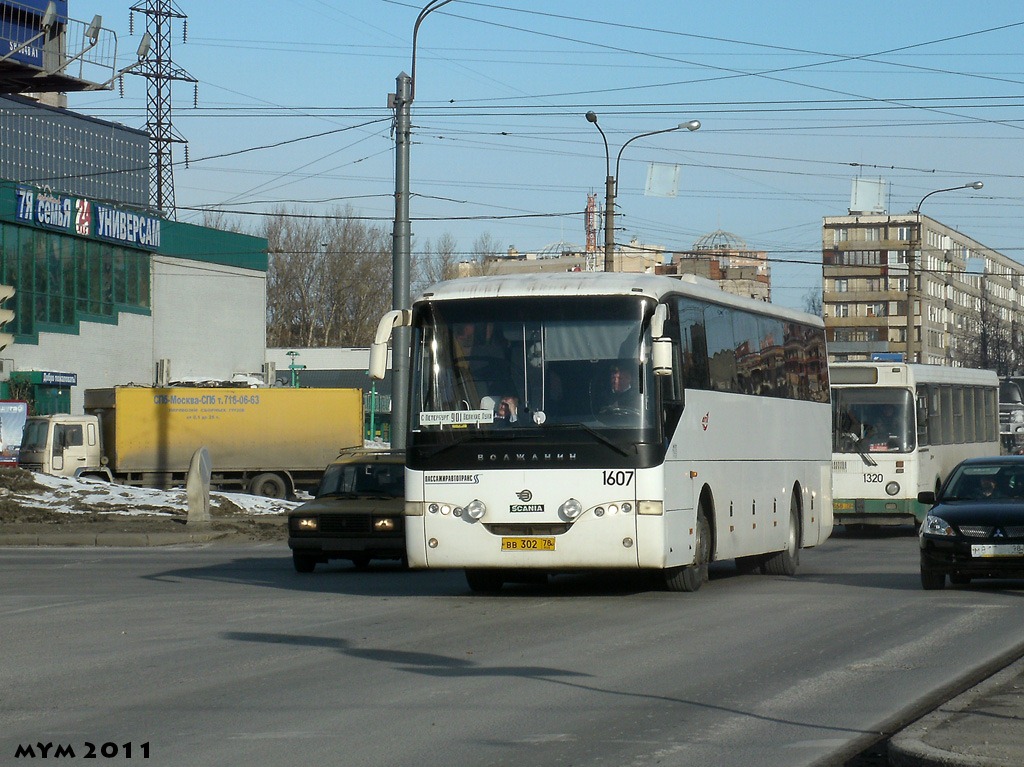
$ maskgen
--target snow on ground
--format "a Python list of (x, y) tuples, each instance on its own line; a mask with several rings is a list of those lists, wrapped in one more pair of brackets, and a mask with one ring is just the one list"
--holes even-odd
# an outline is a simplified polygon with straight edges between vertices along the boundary
[[(72, 514), (82, 514), (94, 512), (134, 516), (147, 515), (180, 515), (188, 512), (187, 494), (184, 488), (165, 490), (131, 487), (95, 480), (63, 478), (33, 472), (33, 481), (48, 488), (49, 493), (16, 493), (18, 502), (25, 507)], [(226, 499), (246, 513), (256, 515), (285, 513), (300, 503), (238, 493), (226, 493), (211, 491), (211, 504), (216, 504), (218, 498)]]

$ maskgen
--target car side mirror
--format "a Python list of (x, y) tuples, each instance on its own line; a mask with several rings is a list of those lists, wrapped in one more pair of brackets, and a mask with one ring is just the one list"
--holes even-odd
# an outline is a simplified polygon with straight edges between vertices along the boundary
[(931, 506), (935, 504), (936, 494), (932, 491), (922, 491), (918, 493), (917, 499), (919, 503)]

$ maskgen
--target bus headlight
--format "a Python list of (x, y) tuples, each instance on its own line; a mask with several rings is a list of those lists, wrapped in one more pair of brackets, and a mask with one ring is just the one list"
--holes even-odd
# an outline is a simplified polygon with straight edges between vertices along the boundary
[(891, 496), (894, 496), (898, 494), (900, 490), (900, 486), (898, 482), (893, 481), (886, 484), (885, 489), (886, 493)]
[(1024, 423), (1024, 410), (1015, 410), (1013, 413), (1013, 423)]
[(479, 520), (486, 514), (486, 507), (484, 503), (478, 499), (475, 499), (465, 506), (465, 513), (473, 520)]
[(576, 518), (582, 513), (583, 509), (582, 504), (576, 499), (571, 498), (559, 506), (559, 512), (567, 519), (571, 520)]

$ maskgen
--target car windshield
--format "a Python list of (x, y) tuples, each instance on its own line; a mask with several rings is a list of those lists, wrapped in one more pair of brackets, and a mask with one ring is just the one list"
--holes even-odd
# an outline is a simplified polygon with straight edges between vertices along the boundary
[(998, 500), (1024, 500), (1024, 465), (1003, 466), (992, 464), (972, 464), (963, 466), (954, 474), (944, 495), (944, 500), (964, 500), (975, 501)]
[(399, 498), (404, 496), (404, 464), (368, 462), (366, 463), (332, 464), (326, 470), (316, 494), (317, 497), (337, 495), (373, 495)]

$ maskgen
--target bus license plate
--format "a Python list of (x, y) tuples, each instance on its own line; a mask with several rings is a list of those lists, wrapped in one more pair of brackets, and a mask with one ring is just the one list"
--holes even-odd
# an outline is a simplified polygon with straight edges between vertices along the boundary
[(1007, 557), (1024, 557), (1024, 544), (976, 544), (971, 547), (972, 557), (984, 558)]
[(555, 537), (503, 537), (501, 540), (501, 549), (504, 551), (555, 551)]

